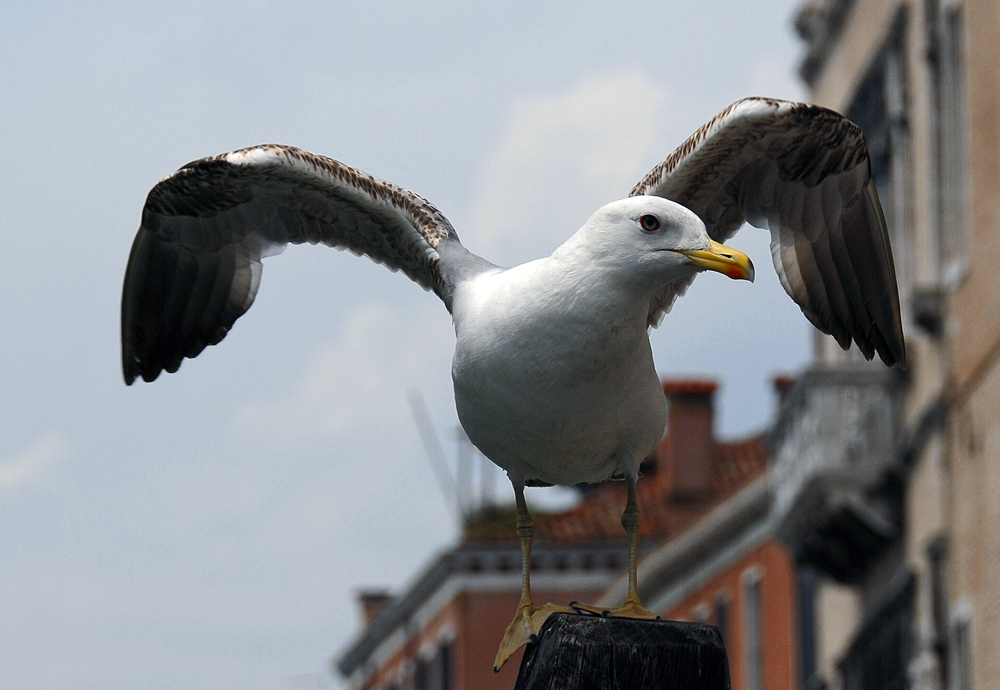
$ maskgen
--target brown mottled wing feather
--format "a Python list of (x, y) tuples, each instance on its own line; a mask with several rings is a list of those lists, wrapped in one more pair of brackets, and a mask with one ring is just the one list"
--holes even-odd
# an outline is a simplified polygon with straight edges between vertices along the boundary
[[(713, 239), (723, 243), (746, 222), (770, 229), (772, 258), (782, 285), (812, 323), (847, 349), (853, 340), (869, 360), (876, 351), (886, 364), (905, 367), (905, 352), (894, 266), (884, 218), (872, 178), (866, 145), (860, 129), (834, 111), (811, 105), (750, 97), (728, 107), (703, 126), (633, 188), (632, 195), (655, 194), (676, 201), (700, 215)], [(651, 303), (649, 321), (655, 325), (692, 280), (688, 279), (665, 286)]]
[(450, 309), (451, 283), (441, 270), (437, 247), (444, 239), (459, 241), (447, 218), (421, 197), (332, 160), (290, 147), (265, 145), (195, 161), (157, 184), (148, 195), (126, 270), (122, 303), (122, 350), (124, 378), (129, 385), (138, 377), (151, 382), (163, 371), (175, 372), (183, 359), (197, 356), (206, 346), (217, 344), (253, 302), (261, 277), (261, 258), (281, 251), (289, 243), (321, 243), (365, 255), (395, 271), (400, 270), (426, 289), (433, 289)]

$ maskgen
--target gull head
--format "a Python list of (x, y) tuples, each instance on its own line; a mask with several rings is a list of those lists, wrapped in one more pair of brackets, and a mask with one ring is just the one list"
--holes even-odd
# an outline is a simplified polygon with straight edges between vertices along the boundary
[(735, 279), (754, 280), (754, 269), (750, 260), (744, 253), (716, 242), (709, 237), (704, 223), (694, 212), (675, 202), (656, 196), (634, 196), (608, 204), (594, 213), (585, 224), (559, 251), (578, 258), (594, 266), (604, 267), (625, 277), (629, 282), (646, 289), (656, 289), (669, 282), (706, 270), (716, 271)]

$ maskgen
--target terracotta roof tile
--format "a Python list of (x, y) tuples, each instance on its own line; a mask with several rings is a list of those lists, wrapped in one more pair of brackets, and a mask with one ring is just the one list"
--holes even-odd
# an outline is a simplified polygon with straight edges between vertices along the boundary
[(741, 442), (722, 444), (718, 447), (719, 453), (712, 485), (714, 491), (723, 493), (734, 487), (741, 488), (766, 470), (767, 458), (767, 453), (762, 436), (757, 436)]
[[(653, 475), (638, 481), (637, 492), (641, 513), (640, 534), (642, 539), (661, 540), (675, 536), (690, 526), (706, 513), (763, 474), (766, 469), (767, 455), (762, 436), (756, 436), (742, 441), (717, 444), (718, 453), (712, 485), (712, 497), (701, 501), (679, 501), (663, 495)], [(627, 487), (624, 481), (612, 481), (588, 487), (581, 504), (563, 513), (535, 515), (536, 540), (580, 541), (621, 540), (624, 532), (620, 522), (626, 499)], [(513, 508), (494, 512), (490, 519), (479, 519), (467, 527), (465, 537), (466, 541), (510, 541), (515, 539)], [(655, 475), (655, 464), (648, 474)]]
[(688, 395), (710, 395), (714, 394), (718, 387), (717, 383), (713, 381), (697, 379), (669, 379), (663, 381), (663, 387), (665, 395), (669, 396), (681, 394)]

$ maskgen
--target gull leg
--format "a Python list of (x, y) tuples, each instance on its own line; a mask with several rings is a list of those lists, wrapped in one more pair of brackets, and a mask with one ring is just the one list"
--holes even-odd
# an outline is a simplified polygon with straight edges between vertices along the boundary
[(636, 492), (636, 479), (629, 477), (628, 482), (628, 495), (626, 507), (622, 516), (622, 524), (626, 531), (629, 551), (628, 576), (629, 580), (627, 594), (622, 607), (612, 611), (612, 615), (637, 618), (655, 619), (659, 617), (642, 606), (638, 593), (637, 584), (637, 567), (640, 515)]
[(517, 509), (517, 533), (520, 541), (522, 556), (522, 588), (520, 601), (512, 621), (507, 628), (494, 662), (495, 673), (515, 651), (525, 644), (535, 641), (543, 623), (552, 613), (559, 612), (574, 613), (574, 609), (553, 604), (546, 604), (541, 607), (535, 607), (532, 601), (530, 587), (531, 544), (535, 529), (524, 499), (523, 486), (514, 485)]
[(628, 495), (626, 507), (622, 515), (622, 524), (627, 534), (629, 555), (628, 572), (628, 589), (623, 605), (617, 608), (601, 611), (604, 616), (659, 620), (659, 616), (643, 607), (638, 594), (637, 583), (637, 569), (639, 530), (640, 516), (635, 487), (636, 478), (628, 477)]

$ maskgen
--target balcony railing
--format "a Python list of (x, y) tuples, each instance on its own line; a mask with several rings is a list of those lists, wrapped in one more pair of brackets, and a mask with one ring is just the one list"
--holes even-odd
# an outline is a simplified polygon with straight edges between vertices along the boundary
[(770, 438), (773, 508), (780, 521), (779, 533), (801, 560), (809, 562), (836, 579), (847, 582), (857, 579), (867, 561), (897, 536), (898, 492), (893, 487), (892, 471), (897, 463), (896, 439), (899, 427), (899, 377), (891, 370), (854, 366), (839, 368), (815, 368), (805, 373), (786, 399)]

